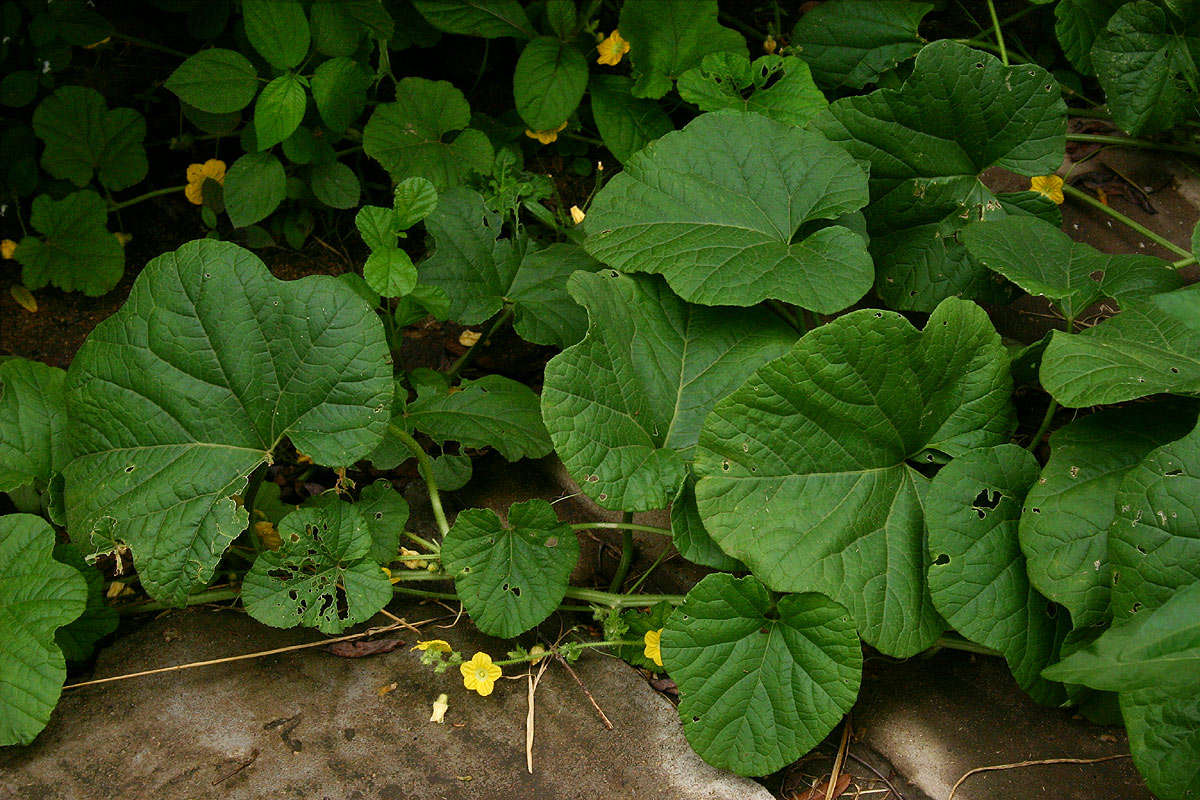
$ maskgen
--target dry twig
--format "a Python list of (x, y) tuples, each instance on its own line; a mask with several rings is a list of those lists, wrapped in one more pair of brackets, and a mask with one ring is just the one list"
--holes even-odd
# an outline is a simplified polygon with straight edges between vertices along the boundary
[(947, 800), (952, 800), (960, 785), (971, 775), (983, 772), (1005, 770), (1030, 766), (1057, 764), (1093, 764), (1123, 758), (1130, 758), (1131, 754), (1119, 754), (1102, 757), (1088, 759), (1074, 758), (1056, 758), (1024, 761), (1013, 763), (987, 766), (975, 768), (965, 773), (953, 786)]

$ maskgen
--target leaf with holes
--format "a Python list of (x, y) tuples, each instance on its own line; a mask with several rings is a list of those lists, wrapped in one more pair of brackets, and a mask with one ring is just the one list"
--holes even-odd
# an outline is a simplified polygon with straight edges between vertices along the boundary
[(964, 637), (1002, 653), (1019, 686), (1041, 704), (1061, 705), (1066, 698), (1063, 687), (1041, 677), (1041, 669), (1058, 658), (1059, 647), (1070, 628), (1070, 618), (1033, 588), (1027, 576), (1025, 558), (1019, 547), (1017, 528), (1025, 493), (1038, 477), (1039, 464), (1031, 453), (1011, 443), (972, 451), (952, 460), (933, 477), (925, 496), (929, 590), (936, 610)]
[(23, 237), (14, 256), (22, 265), (22, 282), (28, 289), (35, 290), (51, 284), (65, 291), (80, 291), (89, 296), (99, 296), (108, 292), (120, 281), (124, 271), (124, 250), (113, 234), (107, 230), (107, 204), (98, 194), (90, 190), (71, 193), (61, 200), (54, 200), (48, 195), (40, 195), (33, 201), (30, 224), (41, 236)]
[[(399, 545), (399, 537), (409, 517), (410, 508), (403, 496), (393, 488), (390, 482), (384, 479), (379, 479), (363, 488), (358, 501), (353, 504), (361, 513), (371, 537), (370, 558), (379, 564), (386, 565), (397, 556)], [(305, 507), (321, 508), (334, 503), (347, 502), (335, 493), (329, 493), (312, 498), (305, 503)]]
[(471, 173), (490, 174), (493, 161), (492, 146), (486, 135), (469, 127), (470, 109), (464, 95), (450, 83), (413, 77), (403, 79), (396, 85), (395, 102), (377, 105), (367, 123), (363, 135), (363, 150), (382, 165), (396, 182), (412, 177), (425, 177), (441, 192), (460, 183)]
[(1200, 284), (1124, 303), (1120, 313), (1077, 335), (1054, 331), (1042, 359), (1040, 377), (1044, 388), (1062, 405), (1073, 408), (1116, 403), (1160, 393), (1188, 394), (1200, 392), (1200, 326), (1194, 321), (1200, 317)]
[(1200, 508), (1195, 500), (1200, 494), (1200, 424), (1186, 435), (1152, 450), (1138, 465), (1125, 472), (1115, 497), (1117, 512), (1109, 531), (1109, 555), (1112, 565), (1112, 613), (1117, 626), (1135, 614), (1158, 608), (1176, 591), (1200, 580)]
[(247, 612), (255, 619), (273, 627), (287, 628), (302, 625), (316, 628), (327, 634), (337, 634), (354, 625), (369, 619), (392, 599), (392, 589), (386, 575), (371, 556), (372, 538), (363, 515), (356, 505), (336, 501), (317, 507), (303, 507), (283, 518), (278, 526), (281, 543), (279, 550), (261, 552), (243, 582), (241, 595)]
[(900, 89), (886, 89), (836, 100), (812, 124), (856, 157), (870, 162), (871, 206), (866, 210), (877, 269), (876, 290), (891, 307), (929, 311), (944, 297), (968, 292), (978, 295), (985, 289), (986, 270), (969, 259), (953, 235), (969, 221), (1003, 214), (1000, 203), (977, 178), (987, 168), (997, 166), (1028, 176), (1052, 173), (1061, 163), (1065, 147), (1066, 108), (1055, 80), (1045, 70), (1030, 64), (1006, 67), (994, 56), (945, 40), (925, 46), (917, 56), (912, 73)]
[(508, 639), (532, 628), (549, 616), (565, 596), (569, 577), (579, 558), (580, 550), (576, 535), (570, 526), (559, 521), (551, 505), (544, 500), (536, 499), (511, 505), (506, 526), (492, 510), (471, 508), (460, 513), (442, 545), (443, 567), (454, 578), (456, 591), (476, 626), (485, 634)]
[(773, 590), (823, 592), (849, 608), (865, 641), (887, 654), (904, 658), (930, 646), (945, 627), (927, 592), (924, 501), (928, 480), (914, 464), (931, 464), (1007, 440), (1014, 423), (1009, 369), (1004, 349), (985, 312), (973, 303), (951, 298), (940, 303), (921, 332), (898, 313), (872, 310), (853, 311), (809, 332), (787, 354), (759, 368), (736, 392), (718, 402), (703, 424), (694, 460), (698, 506), (706, 528), (723, 551), (742, 561)]
[(101, 551), (123, 543), (131, 547), (143, 586), (154, 597), (177, 604), (211, 577), (223, 551), (247, 524), (247, 514), (232, 498), (244, 489), (247, 477), (284, 438), (321, 465), (349, 465), (371, 452), (388, 424), (392, 383), (390, 360), (381, 324), (351, 287), (329, 277), (312, 277), (289, 282), (275, 280), (256, 256), (230, 243), (199, 239), (152, 260), (139, 275), (123, 308), (92, 331), (68, 370), (67, 399), (72, 422), (71, 444), (78, 457), (65, 468), (67, 525), (74, 541)]
[(796, 23), (790, 40), (799, 55), (809, 64), (818, 83), (829, 90), (844, 87), (860, 89), (917, 54), (925, 41), (918, 35), (918, 26), (925, 15), (934, 8), (933, 4), (891, 0), (832, 0), (809, 9)]
[(710, 574), (694, 587), (666, 623), (661, 642), (663, 662), (680, 691), (679, 713), (687, 740), (707, 763), (745, 775), (766, 775), (790, 763), (820, 743), (855, 702), (861, 678), (862, 654), (854, 624), (844, 608), (826, 597), (813, 593), (788, 595), (773, 601), (770, 591), (754, 577), (738, 579), (726, 574)]
[(1099, 624), (1108, 619), (1111, 575), (1108, 532), (1116, 514), (1115, 495), (1124, 475), (1156, 447), (1184, 436), (1196, 424), (1196, 406), (1157, 403), (1109, 410), (1083, 418), (1055, 431), (1050, 438), (1050, 457), (1026, 497), (1019, 525), (1020, 545), (1026, 557), (1029, 579), (1040, 592), (1069, 609), (1075, 629)]
[(146, 130), (145, 121), (141, 114), (130, 108), (108, 109), (104, 97), (95, 90), (80, 86), (63, 86), (40, 102), (33, 116), (33, 124), (36, 135), (45, 142), (41, 165), (54, 177), (68, 180), (80, 187), (86, 186), (95, 174), (101, 184), (113, 192), (127, 188), (141, 181), (147, 174), (148, 164), (143, 144)]
[(69, 461), (67, 408), (62, 391), (66, 375), (63, 370), (21, 358), (14, 358), (0, 363), (0, 491), (8, 492), (25, 485), (32, 485), (40, 491), (45, 491), (51, 480)]
[(718, 23), (718, 5), (716, 0), (626, 0), (621, 9), (618, 28), (629, 44), (635, 84), (632, 91), (635, 97), (658, 99), (670, 91), (675, 80), (689, 69), (699, 65), (707, 53), (727, 51), (743, 54), (747, 52), (745, 39), (741, 34)]
[(10, 514), (0, 518), (0, 638), (5, 642), (0, 651), (0, 746), (30, 743), (45, 726), (59, 697), (66, 672), (63, 654), (55, 642), (55, 630), (78, 618), (85, 608), (87, 589), (84, 579), (76, 570), (53, 559), (54, 531), (43, 519), (29, 514)]
[(636, 511), (665, 508), (680, 492), (703, 419), (716, 402), (740, 384), (760, 365), (784, 352), (797, 340), (794, 332), (780, 320), (760, 310), (703, 307), (682, 302), (655, 276), (626, 276), (608, 269), (597, 273), (575, 273), (567, 284), (572, 296), (588, 310), (589, 328), (584, 340), (554, 357), (546, 367), (541, 410), (559, 457), (585, 493), (607, 508)]
[(799, 58), (768, 55), (760, 57), (752, 63), (743, 53), (720, 52), (706, 55), (700, 66), (687, 71), (678, 80), (677, 89), (682, 99), (698, 106), (703, 111), (733, 110), (755, 112), (784, 123), (802, 126), (829, 104), (814, 83), (807, 64)]
[(875, 273), (863, 237), (838, 221), (867, 203), (867, 176), (849, 155), (817, 133), (752, 114), (725, 111), (703, 115), (678, 132), (669, 133), (628, 160), (624, 168), (597, 195), (588, 214), (586, 249), (597, 259), (618, 269), (662, 274), (678, 295), (692, 303), (750, 306), (770, 297), (824, 313), (841, 311), (868, 292)]

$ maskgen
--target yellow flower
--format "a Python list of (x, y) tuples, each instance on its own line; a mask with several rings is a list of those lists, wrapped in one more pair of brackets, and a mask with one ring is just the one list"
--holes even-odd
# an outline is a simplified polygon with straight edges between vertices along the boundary
[(487, 696), (491, 694), (496, 680), (502, 676), (502, 671), (500, 667), (495, 665), (488, 654), (481, 652), (477, 652), (470, 661), (458, 665), (463, 676), (465, 689), (476, 691), (480, 696)]
[(577, 225), (581, 224), (585, 218), (585, 212), (576, 205), (570, 206), (570, 215), (574, 223)]
[(1064, 202), (1063, 187), (1064, 183), (1061, 177), (1054, 174), (1032, 177), (1030, 189), (1041, 194), (1051, 200), (1055, 203), (1060, 205)]
[(466, 347), (473, 347), (482, 337), (481, 332), (470, 330), (468, 329), (461, 332), (458, 339), (460, 345)]
[(432, 706), (432, 714), (429, 721), (441, 724), (444, 724), (444, 716), (448, 708), (448, 695), (444, 693), (438, 695)]
[(645, 647), (644, 650), (644, 656), (659, 666), (663, 666), (661, 654), (661, 637), (663, 629), (660, 629), (646, 632), (644, 636)]
[(567, 125), (567, 121), (565, 121), (558, 126), (552, 129), (537, 131), (526, 129), (525, 135), (530, 138), (535, 139), (544, 145), (552, 143), (557, 140), (559, 132), (563, 131)]
[(769, 34), (763, 42), (762, 47), (764, 52), (768, 54), (773, 54), (777, 51), (778, 44), (774, 37)]
[(14, 240), (8, 239), (3, 239), (0, 243), (0, 256), (2, 256), (4, 260), (9, 260), (13, 259), (17, 248), (17, 244)]
[(185, 195), (190, 202), (196, 205), (203, 205), (203, 183), (208, 179), (214, 180), (219, 184), (223, 184), (226, 172), (226, 163), (217, 159), (210, 159), (202, 164), (196, 163), (189, 165), (186, 172), (187, 184)]
[(443, 652), (452, 652), (452, 647), (446, 640), (428, 640), (426, 641), (418, 641), (412, 650), (417, 650), (424, 651), (431, 650)]
[(622, 56), (630, 51), (630, 44), (620, 36), (619, 30), (615, 29), (612, 33), (597, 45), (599, 56), (596, 63), (603, 65), (616, 66), (621, 60)]
[(132, 234), (121, 232), (114, 232), (114, 236), (121, 246), (125, 247), (133, 238)]

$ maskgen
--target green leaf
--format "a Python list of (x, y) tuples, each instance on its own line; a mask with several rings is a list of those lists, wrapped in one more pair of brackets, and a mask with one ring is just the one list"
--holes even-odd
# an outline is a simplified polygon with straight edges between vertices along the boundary
[[(370, 559), (381, 565), (387, 565), (398, 555), (399, 537), (409, 517), (410, 509), (406, 500), (394, 489), (388, 480), (380, 479), (363, 488), (358, 501), (353, 504), (361, 515), (371, 538)], [(321, 509), (333, 505), (347, 505), (338, 493), (329, 492), (309, 499), (305, 504), (305, 508)]]
[(104, 577), (98, 569), (87, 564), (80, 549), (73, 544), (56, 544), (52, 553), (55, 560), (76, 570), (82, 575), (87, 587), (87, 596), (85, 608), (79, 617), (56, 632), (55, 641), (66, 659), (72, 661), (84, 661), (91, 657), (96, 642), (115, 631), (119, 623), (119, 616), (116, 610), (106, 603), (104, 592), (105, 584)]
[(372, 251), (364, 265), (363, 274), (368, 286), (383, 297), (401, 297), (409, 293), (416, 286), (418, 279), (417, 269), (406, 252), (394, 246), (385, 246)]
[(1120, 313), (1079, 334), (1070, 334), (1055, 330), (1043, 356), (1040, 375), (1043, 386), (1062, 405), (1073, 408), (1122, 402), (1158, 393), (1200, 393), (1200, 329), (1194, 321), (1200, 313), (1200, 284), (1188, 287), (1124, 303)]
[[(357, 62), (348, 58), (334, 58), (319, 65), (314, 72), (310, 83), (314, 101), (323, 122), (333, 133), (341, 133), (358, 119), (366, 103), (366, 89), (371, 85), (372, 75)], [(314, 8), (320, 7), (327, 4), (317, 4)]]
[(1121, 5), (1109, 19), (1104, 29), (1097, 34), (1090, 55), (1098, 78), (1105, 93), (1114, 123), (1132, 135), (1151, 134), (1168, 130), (1186, 117), (1195, 115), (1200, 77), (1197, 62), (1200, 58), (1200, 16), (1178, 23), (1155, 3), (1141, 0)]
[(0, 491), (9, 492), (28, 483), (42, 491), (71, 458), (67, 435), (68, 424), (63, 387), (66, 374), (63, 370), (21, 358), (14, 358), (0, 363)]
[(927, 546), (931, 562), (928, 571), (929, 591), (936, 609), (960, 634), (975, 642), (999, 651), (1005, 658), (1019, 686), (1041, 704), (1061, 705), (1066, 698), (1063, 688), (1040, 677), (1041, 669), (1058, 658), (1059, 646), (1071, 626), (1070, 619), (1031, 586), (1018, 540), (1018, 523), (1025, 493), (1038, 477), (1039, 464), (1031, 453), (1011, 443), (972, 451), (952, 460), (933, 477), (925, 496), (925, 516), (928, 533)]
[(1200, 686), (1200, 582), (1194, 582), (1173, 593), (1160, 607), (1134, 615), (1129, 621), (1111, 628), (1090, 645), (1073, 653), (1044, 671), (1045, 677), (1051, 680), (1085, 685), (1098, 690), (1125, 692), (1154, 688), (1186, 690)]
[(549, 616), (563, 599), (568, 586), (568, 579), (579, 558), (580, 550), (576, 535), (570, 526), (559, 521), (551, 505), (544, 500), (535, 499), (510, 506), (506, 526), (495, 512), (487, 509), (470, 509), (460, 512), (442, 546), (443, 566), (454, 577), (456, 592), (477, 627), (487, 635), (510, 638), (532, 628)]
[(628, 276), (606, 269), (598, 273), (575, 273), (567, 284), (572, 296), (587, 309), (589, 320), (586, 338), (553, 358), (546, 367), (541, 410), (558, 455), (584, 492), (606, 508), (636, 511), (664, 508), (679, 494), (705, 416), (717, 401), (742, 383), (760, 365), (786, 351), (795, 341), (795, 333), (778, 319), (762, 311), (698, 306), (681, 301), (657, 277)]
[[(396, 102), (378, 105), (366, 125), (363, 136), (363, 151), (380, 162), (396, 183), (410, 177), (424, 177), (431, 181), (439, 192), (462, 182), (471, 173), (490, 174), (493, 160), (492, 146), (484, 133), (468, 127), (471, 109), (462, 93), (447, 81), (431, 81), (421, 78), (404, 78), (396, 86)], [(449, 140), (453, 131), (458, 134)]]
[(170, 75), (165, 84), (182, 102), (206, 112), (220, 114), (236, 112), (246, 107), (253, 99), (258, 90), (257, 74), (252, 63), (241, 54), (233, 50), (214, 48), (202, 51), (188, 58)]
[(1194, 688), (1185, 692), (1172, 689), (1154, 688), (1120, 694), (1120, 707), (1125, 723), (1134, 763), (1150, 790), (1161, 800), (1193, 800), (1200, 795), (1200, 693)]
[(380, 566), (370, 555), (372, 539), (362, 512), (355, 505), (336, 501), (317, 507), (303, 507), (283, 518), (278, 525), (281, 542), (280, 550), (261, 553), (243, 581), (241, 594), (246, 610), (254, 619), (274, 627), (287, 628), (302, 624), (328, 634), (337, 634), (358, 623), (368, 620), (392, 599), (392, 587)]
[(0, 104), (11, 107), (18, 108), (23, 107), (33, 102), (37, 95), (39, 86), (39, 74), (31, 70), (19, 70), (7, 74), (0, 82)]
[(1168, 403), (1107, 410), (1081, 419), (1055, 431), (1050, 438), (1050, 458), (1026, 497), (1019, 527), (1020, 544), (1026, 556), (1029, 579), (1040, 592), (1069, 609), (1075, 629), (1103, 623), (1109, 616), (1111, 573), (1108, 530), (1116, 514), (1115, 495), (1124, 475), (1156, 447), (1185, 435), (1196, 422), (1196, 411)]
[(124, 273), (124, 250), (107, 228), (107, 204), (91, 189), (72, 193), (58, 202), (45, 195), (39, 195), (33, 202), (30, 223), (44, 238), (29, 236), (22, 239), (16, 252), (16, 258), (22, 265), (22, 283), (32, 291), (51, 284), (65, 291), (80, 291), (90, 296), (101, 296), (116, 286)]
[(661, 665), (646, 657), (644, 639), (646, 633), (652, 631), (662, 631), (668, 618), (675, 609), (671, 603), (661, 602), (647, 609), (627, 609), (620, 614), (620, 620), (628, 628), (621, 638), (636, 644), (621, 646), (618, 651), (620, 657), (634, 666), (640, 667), (656, 673), (661, 673), (665, 671)]
[(392, 249), (396, 248), (399, 231), (398, 221), (395, 213), (392, 209), (376, 206), (364, 205), (357, 213), (355, 219), (356, 226), (363, 240), (372, 251)]
[(559, 37), (565, 39), (570, 38), (577, 28), (578, 12), (574, 0), (547, 0), (545, 11), (546, 22), (550, 29)]
[(103, 551), (122, 541), (132, 549), (142, 584), (151, 595), (177, 604), (211, 577), (221, 554), (246, 525), (248, 514), (231, 499), (242, 490), (249, 475), (284, 437), (320, 465), (349, 465), (368, 454), (379, 442), (390, 416), (391, 366), (381, 324), (362, 299), (340, 281), (322, 276), (287, 282), (275, 280), (256, 256), (230, 243), (199, 239), (151, 261), (139, 275), (123, 308), (94, 329), (70, 366), (67, 387), (75, 459), (65, 468), (68, 527), (74, 540)]
[(514, 98), (517, 112), (530, 129), (537, 131), (555, 128), (572, 114), (580, 103), (588, 82), (588, 66), (586, 60), (576, 47), (553, 37), (543, 36), (535, 39), (526, 45), (517, 61), (513, 77)]
[(386, 41), (391, 39), (396, 33), (396, 22), (392, 16), (392, 11), (395, 7), (394, 3), (389, 2), (386, 8), (381, 0), (343, 0), (339, 5), (351, 17), (373, 38)]
[(943, 39), (925, 47), (918, 55), (911, 75), (900, 89), (881, 89), (869, 94), (839, 99), (812, 123), (857, 158), (870, 162), (871, 205), (866, 212), (876, 266), (876, 290), (888, 305), (902, 309), (930, 311), (944, 296), (981, 294), (986, 287), (987, 269), (971, 261), (954, 236), (968, 221), (1003, 214), (1000, 204), (976, 177), (993, 165), (1028, 176), (1051, 173), (1061, 164), (1065, 146), (1066, 108), (1054, 79), (1042, 68), (1026, 64), (1006, 68), (996, 57)]
[(742, 53), (721, 52), (707, 54), (699, 67), (695, 67), (680, 75), (677, 88), (681, 98), (700, 107), (702, 111), (730, 110), (755, 112), (787, 124), (802, 126), (829, 104), (814, 83), (808, 65), (799, 58), (768, 55), (756, 59), (753, 63)]
[(450, 318), (467, 325), (480, 324), (501, 311), (506, 302), (515, 305), (514, 330), (528, 341), (561, 347), (575, 343), (582, 337), (586, 324), (585, 312), (571, 301), (566, 290), (567, 279), (575, 270), (594, 271), (599, 265), (577, 245), (557, 243), (540, 250), (520, 252), (513, 240), (501, 237), (501, 215), (487, 208), (477, 191), (457, 187), (440, 196), (436, 209), (424, 222), (435, 243), (434, 251), (419, 267), (421, 282), (443, 290), (450, 297)]
[(1115, 497), (1117, 512), (1109, 531), (1109, 556), (1112, 563), (1112, 613), (1117, 626), (1164, 605), (1174, 592), (1200, 580), (1200, 508), (1195, 500), (1200, 494), (1200, 429), (1200, 424), (1184, 437), (1156, 448), (1137, 465), (1126, 472)]
[(43, 167), (54, 177), (68, 180), (80, 187), (87, 186), (95, 172), (100, 183), (112, 191), (128, 188), (144, 179), (149, 168), (142, 142), (145, 136), (145, 121), (140, 113), (130, 108), (108, 109), (104, 97), (93, 89), (80, 86), (63, 86), (41, 101), (33, 116), (34, 131), (46, 144), (41, 161)]
[(680, 554), (688, 561), (722, 571), (746, 571), (745, 565), (724, 553), (708, 533), (700, 516), (695, 495), (695, 478), (689, 475), (679, 493), (672, 503), (670, 518), (673, 543)]
[(299, 126), (303, 119), (307, 103), (307, 95), (304, 85), (296, 74), (287, 73), (272, 80), (264, 87), (255, 104), (254, 123), (256, 147), (261, 151), (266, 150), (288, 138)]
[(633, 96), (658, 100), (670, 90), (674, 81), (686, 71), (699, 65), (707, 53), (729, 51), (744, 54), (748, 51), (742, 34), (718, 24), (717, 0), (627, 0), (621, 8), (619, 27), (622, 37), (629, 42), (634, 81)]
[(491, 447), (511, 462), (526, 458), (541, 458), (549, 453), (552, 446), (541, 417), (538, 397), (526, 385), (494, 373), (473, 381), (467, 380), (448, 393), (436, 388), (422, 388), (417, 399), (409, 404), (404, 414), (408, 429), (424, 433), (437, 442), (455, 441), (466, 447), (476, 448)]
[(698, 505), (707, 530), (726, 553), (741, 560), (771, 588), (781, 591), (820, 591), (849, 608), (865, 641), (884, 653), (903, 658), (929, 647), (945, 627), (926, 591), (925, 519), (921, 503), (928, 481), (915, 467), (1006, 441), (1012, 428), (1011, 383), (1005, 351), (985, 312), (975, 304), (951, 298), (939, 305), (921, 333), (896, 312), (858, 310), (810, 331), (786, 355), (759, 368), (741, 388), (718, 403), (705, 421), (694, 458)]
[(959, 236), (972, 256), (985, 266), (1002, 275), (1030, 294), (1048, 297), (1066, 318), (1073, 321), (1079, 319), (1086, 309), (1102, 298), (1121, 300), (1140, 298), (1181, 287), (1184, 281), (1168, 262), (1153, 257), (1135, 254), (1106, 254), (1082, 242), (1075, 242), (1058, 228), (1036, 218), (1015, 216), (997, 220), (969, 224)]
[(309, 180), (311, 189), (317, 199), (331, 208), (346, 209), (357, 206), (360, 198), (361, 188), (358, 177), (350, 167), (340, 161), (332, 161), (315, 165), (310, 169)]
[(425, 178), (413, 177), (399, 182), (395, 187), (393, 208), (399, 230), (406, 230), (426, 218), (436, 209), (438, 202), (438, 194), (433, 184)]
[(335, 58), (353, 56), (357, 51), (364, 32), (363, 27), (345, 11), (344, 3), (316, 2), (310, 8), (310, 22), (312, 45), (315, 51), (323, 55)]
[(223, 188), (223, 196), (227, 213), (234, 228), (242, 228), (263, 220), (275, 211), (286, 196), (286, 174), (282, 164), (276, 156), (268, 152), (250, 152), (238, 158), (229, 170)]
[(290, 69), (298, 66), (308, 53), (310, 42), (310, 30), (303, 6), (299, 0), (242, 0), (243, 18), (246, 36), (255, 49), (273, 66), (282, 70)]
[(54, 531), (43, 519), (29, 514), (12, 514), (0, 517), (0, 637), (5, 642), (0, 651), (0, 746), (29, 744), (45, 726), (58, 700), (66, 673), (64, 657), (54, 638), (56, 629), (73, 621), (84, 611), (88, 588), (77, 570), (53, 560)]
[(840, 224), (818, 225), (859, 209), (867, 202), (867, 176), (845, 152), (818, 134), (752, 114), (720, 112), (701, 116), (680, 131), (669, 134), (628, 160), (624, 168), (597, 195), (588, 214), (586, 249), (600, 261), (622, 270), (661, 273), (676, 292), (689, 302), (749, 306), (771, 297), (824, 313), (840, 311), (864, 296), (875, 274), (862, 237)]
[(617, 75), (596, 75), (591, 78), (589, 85), (592, 112), (597, 128), (606, 147), (619, 161), (624, 162), (650, 142), (673, 130), (675, 126), (656, 101), (636, 98), (631, 94), (632, 82), (628, 77)]
[(513, 37), (525, 39), (535, 36), (534, 28), (517, 0), (412, 0), (413, 4), (429, 23), (439, 30), (449, 33), (488, 38)]
[(440, 490), (447, 491), (456, 491), (462, 488), (470, 481), (473, 471), (472, 463), (469, 456), (458, 454), (445, 454), (431, 460), (433, 475)]
[(1055, 8), (1055, 31), (1064, 54), (1077, 71), (1085, 75), (1093, 75), (1094, 71), (1090, 53), (1096, 37), (1105, 27), (1115, 11), (1128, 0), (1059, 0)]
[(830, 0), (807, 11), (796, 24), (790, 40), (798, 53), (809, 65), (817, 82), (827, 89), (847, 88), (860, 89), (918, 53), (925, 41), (917, 33), (921, 20), (933, 8), (932, 4), (892, 0)]
[(853, 623), (843, 607), (818, 594), (787, 595), (774, 602), (766, 588), (753, 577), (738, 579), (726, 574), (711, 574), (690, 590), (684, 603), (668, 618), (661, 640), (663, 662), (680, 691), (679, 713), (687, 740), (707, 763), (745, 775), (766, 775), (794, 761), (822, 741), (854, 703), (861, 679), (862, 653)]

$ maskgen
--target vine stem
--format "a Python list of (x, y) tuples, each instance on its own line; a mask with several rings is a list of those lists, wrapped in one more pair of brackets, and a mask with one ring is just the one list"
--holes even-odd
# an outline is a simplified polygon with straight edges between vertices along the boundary
[(1001, 60), (1005, 67), (1009, 66), (1009, 61), (1000, 23), (993, 0), (987, 0), (987, 6), (992, 22)]
[(939, 637), (934, 646), (936, 648), (950, 649), (987, 656), (996, 657), (1000, 657), (1003, 655), (999, 651), (986, 647), (964, 639), (943, 637)]
[(1082, 134), (1070, 133), (1066, 135), (1068, 141), (1109, 145), (1183, 153), (1194, 156), (1200, 156), (1200, 149), (1186, 145), (1157, 142), (1149, 140), (1097, 134)]
[(1026, 449), (1033, 452), (1050, 427), (1053, 418), (1059, 407), (1058, 402), (1052, 397), (1041, 423)]
[[(622, 535), (621, 556), (616, 570), (610, 584), (610, 592), (619, 593), (632, 565), (634, 550), (633, 532), (625, 526)], [(622, 512), (622, 525), (626, 526), (632, 522), (632, 512)]]
[(673, 535), (671, 531), (667, 529), (651, 526), (633, 523), (611, 522), (592, 522), (588, 523), (579, 523), (571, 524), (572, 529), (577, 531), (582, 530), (597, 529), (638, 531), (658, 534), (669, 537)]
[(155, 42), (138, 37), (123, 33), (115, 32), (111, 36), (115, 39), (127, 42), (148, 49), (154, 50), (185, 59), (189, 58), (190, 54), (168, 47), (159, 44)]
[(440, 494), (433, 473), (432, 464), (428, 456), (418, 442), (406, 431), (393, 423), (389, 423), (388, 430), (409, 448), (417, 460), (428, 490), (432, 510), (437, 526), (443, 537), (449, 533), (450, 527), (447, 522), (440, 498)]
[(565, 597), (612, 608), (642, 607), (654, 605), (660, 602), (665, 602), (680, 606), (684, 600), (684, 595), (670, 594), (659, 594), (627, 595), (577, 587), (569, 587), (566, 592)]
[(150, 199), (157, 197), (184, 191), (187, 187), (186, 185), (181, 185), (154, 190), (124, 201), (110, 204), (108, 209), (108, 213), (112, 213)]
[(1104, 213), (1161, 246), (1175, 253), (1188, 259), (1193, 258), (1193, 254), (1128, 217), (1073, 186), (1064, 183), (1062, 190), (1064, 194), (1071, 197)]
[[(570, 648), (587, 648), (633, 646), (641, 646), (644, 642), (621, 640), (605, 640), (589, 642), (570, 642)], [(497, 666), (501, 666), (527, 662), (534, 662), (557, 654), (563, 647), (555, 645), (550, 651), (521, 657), (499, 660), (492, 662)]]
[(444, 375), (449, 380), (453, 380), (467, 364), (479, 346), (487, 341), (498, 331), (501, 326), (511, 318), (514, 312), (514, 305), (506, 304), (503, 310), (485, 334), (483, 335), (462, 354), (451, 366)]

